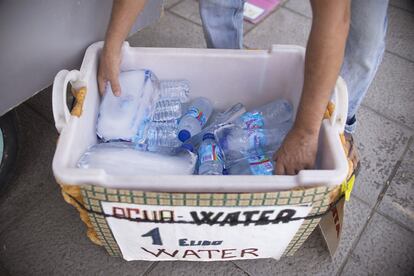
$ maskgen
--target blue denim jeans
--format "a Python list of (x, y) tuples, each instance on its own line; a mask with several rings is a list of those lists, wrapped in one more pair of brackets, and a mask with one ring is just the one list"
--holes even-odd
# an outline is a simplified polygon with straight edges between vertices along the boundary
[[(370, 85), (381, 62), (385, 48), (385, 38), (387, 26), (387, 14), (388, 0), (352, 0), (351, 9), (351, 25), (346, 45), (345, 56), (341, 71), (341, 75), (347, 83), (349, 96), (348, 114), (348, 118), (345, 131), (349, 133), (354, 132), (356, 125), (356, 120), (355, 115)], [(241, 49), (243, 44), (243, 10), (244, 0), (199, 0), (200, 6), (200, 14), (202, 19), (204, 32), (208, 48), (222, 48)]]

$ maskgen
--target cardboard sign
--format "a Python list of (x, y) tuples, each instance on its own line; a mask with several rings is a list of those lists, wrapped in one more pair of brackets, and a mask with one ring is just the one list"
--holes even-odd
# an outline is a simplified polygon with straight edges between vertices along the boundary
[(309, 213), (312, 207), (308, 205), (290, 206), (264, 206), (230, 207), (154, 206), (112, 202), (102, 202), (102, 206), (105, 213), (112, 216), (106, 218), (108, 223), (125, 260), (148, 260), (152, 261), (167, 260), (208, 261), (267, 258), (279, 259), (304, 220), (297, 220), (291, 221), (291, 218), (304, 217)]
[(334, 255), (339, 245), (340, 240), (343, 227), (344, 210), (345, 198), (342, 198), (334, 208), (326, 215), (320, 220), (319, 226), (321, 230), (326, 242), (331, 256), (335, 256)]

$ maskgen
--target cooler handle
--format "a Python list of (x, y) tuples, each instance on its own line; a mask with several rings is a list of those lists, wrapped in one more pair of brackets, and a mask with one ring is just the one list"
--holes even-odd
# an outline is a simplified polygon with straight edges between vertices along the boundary
[(80, 79), (80, 72), (77, 70), (68, 71), (67, 69), (59, 71), (54, 80), (53, 86), (52, 97), (52, 102), (53, 114), (56, 128), (59, 133), (61, 132), (68, 122), (71, 116), (66, 102), (67, 86), (69, 82), (74, 82)]
[(337, 129), (339, 133), (343, 133), (344, 131), (345, 126), (347, 118), (348, 108), (348, 92), (346, 84), (342, 77), (339, 77), (338, 79), (335, 87), (334, 100), (335, 107), (330, 119), (331, 124)]

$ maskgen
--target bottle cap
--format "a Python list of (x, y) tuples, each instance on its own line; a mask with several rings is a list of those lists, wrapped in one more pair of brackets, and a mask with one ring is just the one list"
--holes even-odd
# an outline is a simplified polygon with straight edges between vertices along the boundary
[(207, 139), (215, 139), (215, 137), (213, 133), (207, 133), (203, 135), (203, 141)]
[(181, 142), (184, 142), (191, 138), (191, 134), (188, 130), (182, 129), (184, 130), (179, 131), (178, 138)]
[(192, 144), (188, 143), (183, 143), (181, 147), (191, 152), (194, 152), (194, 146)]

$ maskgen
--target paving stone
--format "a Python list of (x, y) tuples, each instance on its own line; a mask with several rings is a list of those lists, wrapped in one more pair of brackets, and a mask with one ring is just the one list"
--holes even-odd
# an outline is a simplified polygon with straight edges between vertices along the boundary
[(286, 257), (278, 261), (270, 259), (259, 260), (237, 261), (236, 264), (252, 275), (334, 275), (345, 260), (345, 258), (350, 251), (353, 244), (357, 236), (361, 231), (371, 210), (369, 206), (353, 197), (345, 206), (345, 213), (344, 226), (339, 247), (331, 260), (323, 237), (319, 230), (315, 230), (309, 238), (293, 257)]
[(147, 276), (174, 276), (178, 275), (182, 276), (189, 275), (189, 276), (196, 275), (200, 276), (209, 275), (236, 275), (245, 275), (247, 274), (237, 267), (231, 262), (188, 262), (177, 261), (173, 262), (159, 262), (155, 267)]
[(166, 12), (157, 23), (149, 27), (142, 30), (129, 38), (128, 40), (131, 46), (148, 47), (177, 47), (181, 48), (185, 47), (190, 48), (197, 48), (206, 47), (202, 27), (196, 25), (172, 14), (168, 12)]
[(28, 100), (26, 103), (27, 104), (38, 112), (41, 116), (54, 125), (53, 111), (52, 106), (52, 90), (53, 86), (49, 86), (38, 93)]
[(282, 7), (263, 21), (260, 25), (255, 28), (245, 36), (245, 43), (248, 47), (253, 48), (268, 49), (273, 44), (290, 44), (306, 46), (308, 35), (309, 35), (311, 20)]
[(179, 4), (175, 6), (171, 9), (171, 12), (175, 13), (199, 25), (203, 24), (202, 23), (199, 12), (199, 6), (198, 1), (194, 0), (184, 0)]
[(412, 113), (414, 109), (414, 63), (401, 58), (392, 54), (385, 53), (383, 61), (371, 86), (363, 103), (368, 106), (376, 110), (387, 117), (392, 118), (414, 129), (414, 117)]
[[(171, 12), (175, 13), (181, 16), (186, 18), (191, 21), (197, 24), (202, 25), (201, 17), (200, 17), (198, 1), (196, 0), (185, 0), (179, 4), (175, 6), (171, 9)], [(254, 27), (254, 25), (246, 21), (245, 20), (243, 25), (244, 29), (244, 33), (248, 32), (250, 30)]]
[(414, 13), (414, 2), (411, 0), (391, 0), (390, 3), (390, 5), (392, 5), (406, 10), (410, 12)]
[(414, 145), (412, 144), (406, 155), (392, 182), (379, 206), (379, 211), (399, 221), (414, 231)]
[(312, 17), (312, 11), (310, 3), (310, 1), (306, 0), (288, 0), (284, 6), (301, 14), (310, 18)]
[(379, 194), (392, 171), (393, 167), (402, 155), (407, 144), (409, 137), (412, 135), (410, 130), (380, 116), (371, 110), (365, 107), (361, 107), (358, 112), (357, 116), (358, 122), (357, 130), (354, 136), (359, 153), (361, 164), (361, 169), (354, 186), (353, 193), (373, 206), (376, 202)]
[(0, 205), (0, 233), (4, 230), (17, 219), (23, 216), (43, 200), (44, 195), (49, 193), (57, 187), (52, 174), (52, 160), (56, 145), (57, 139), (57, 133), (53, 125), (47, 122), (24, 104), (16, 109), (20, 125), (20, 131), (19, 152), (13, 179), (5, 193), (1, 196)]
[(54, 184), (54, 189), (44, 194), (42, 200), (26, 213), (23, 218), (9, 229), (0, 234), (0, 257), (5, 268), (13, 275), (136, 275), (142, 273), (150, 266), (151, 262), (127, 262), (119, 258), (110, 257), (102, 247), (94, 245), (86, 236), (85, 227), (81, 221), (78, 212), (71, 206), (65, 203), (60, 194), (58, 185)]
[(0, 275), (7, 276), (9, 276), (10, 275), (8, 271), (4, 268), (4, 267), (0, 262)]
[(414, 275), (414, 256), (413, 252), (414, 242), (414, 233), (406, 230), (380, 215), (376, 213), (369, 224), (352, 254), (352, 257), (344, 268), (343, 275)]
[(388, 12), (388, 29), (386, 43), (387, 43), (386, 48), (392, 52), (396, 53), (399, 55), (414, 61), (414, 27), (414, 14), (405, 11), (394, 7), (390, 6)]
[(181, 1), (183, 0), (164, 0), (164, 8), (167, 9), (168, 9), (175, 5)]

